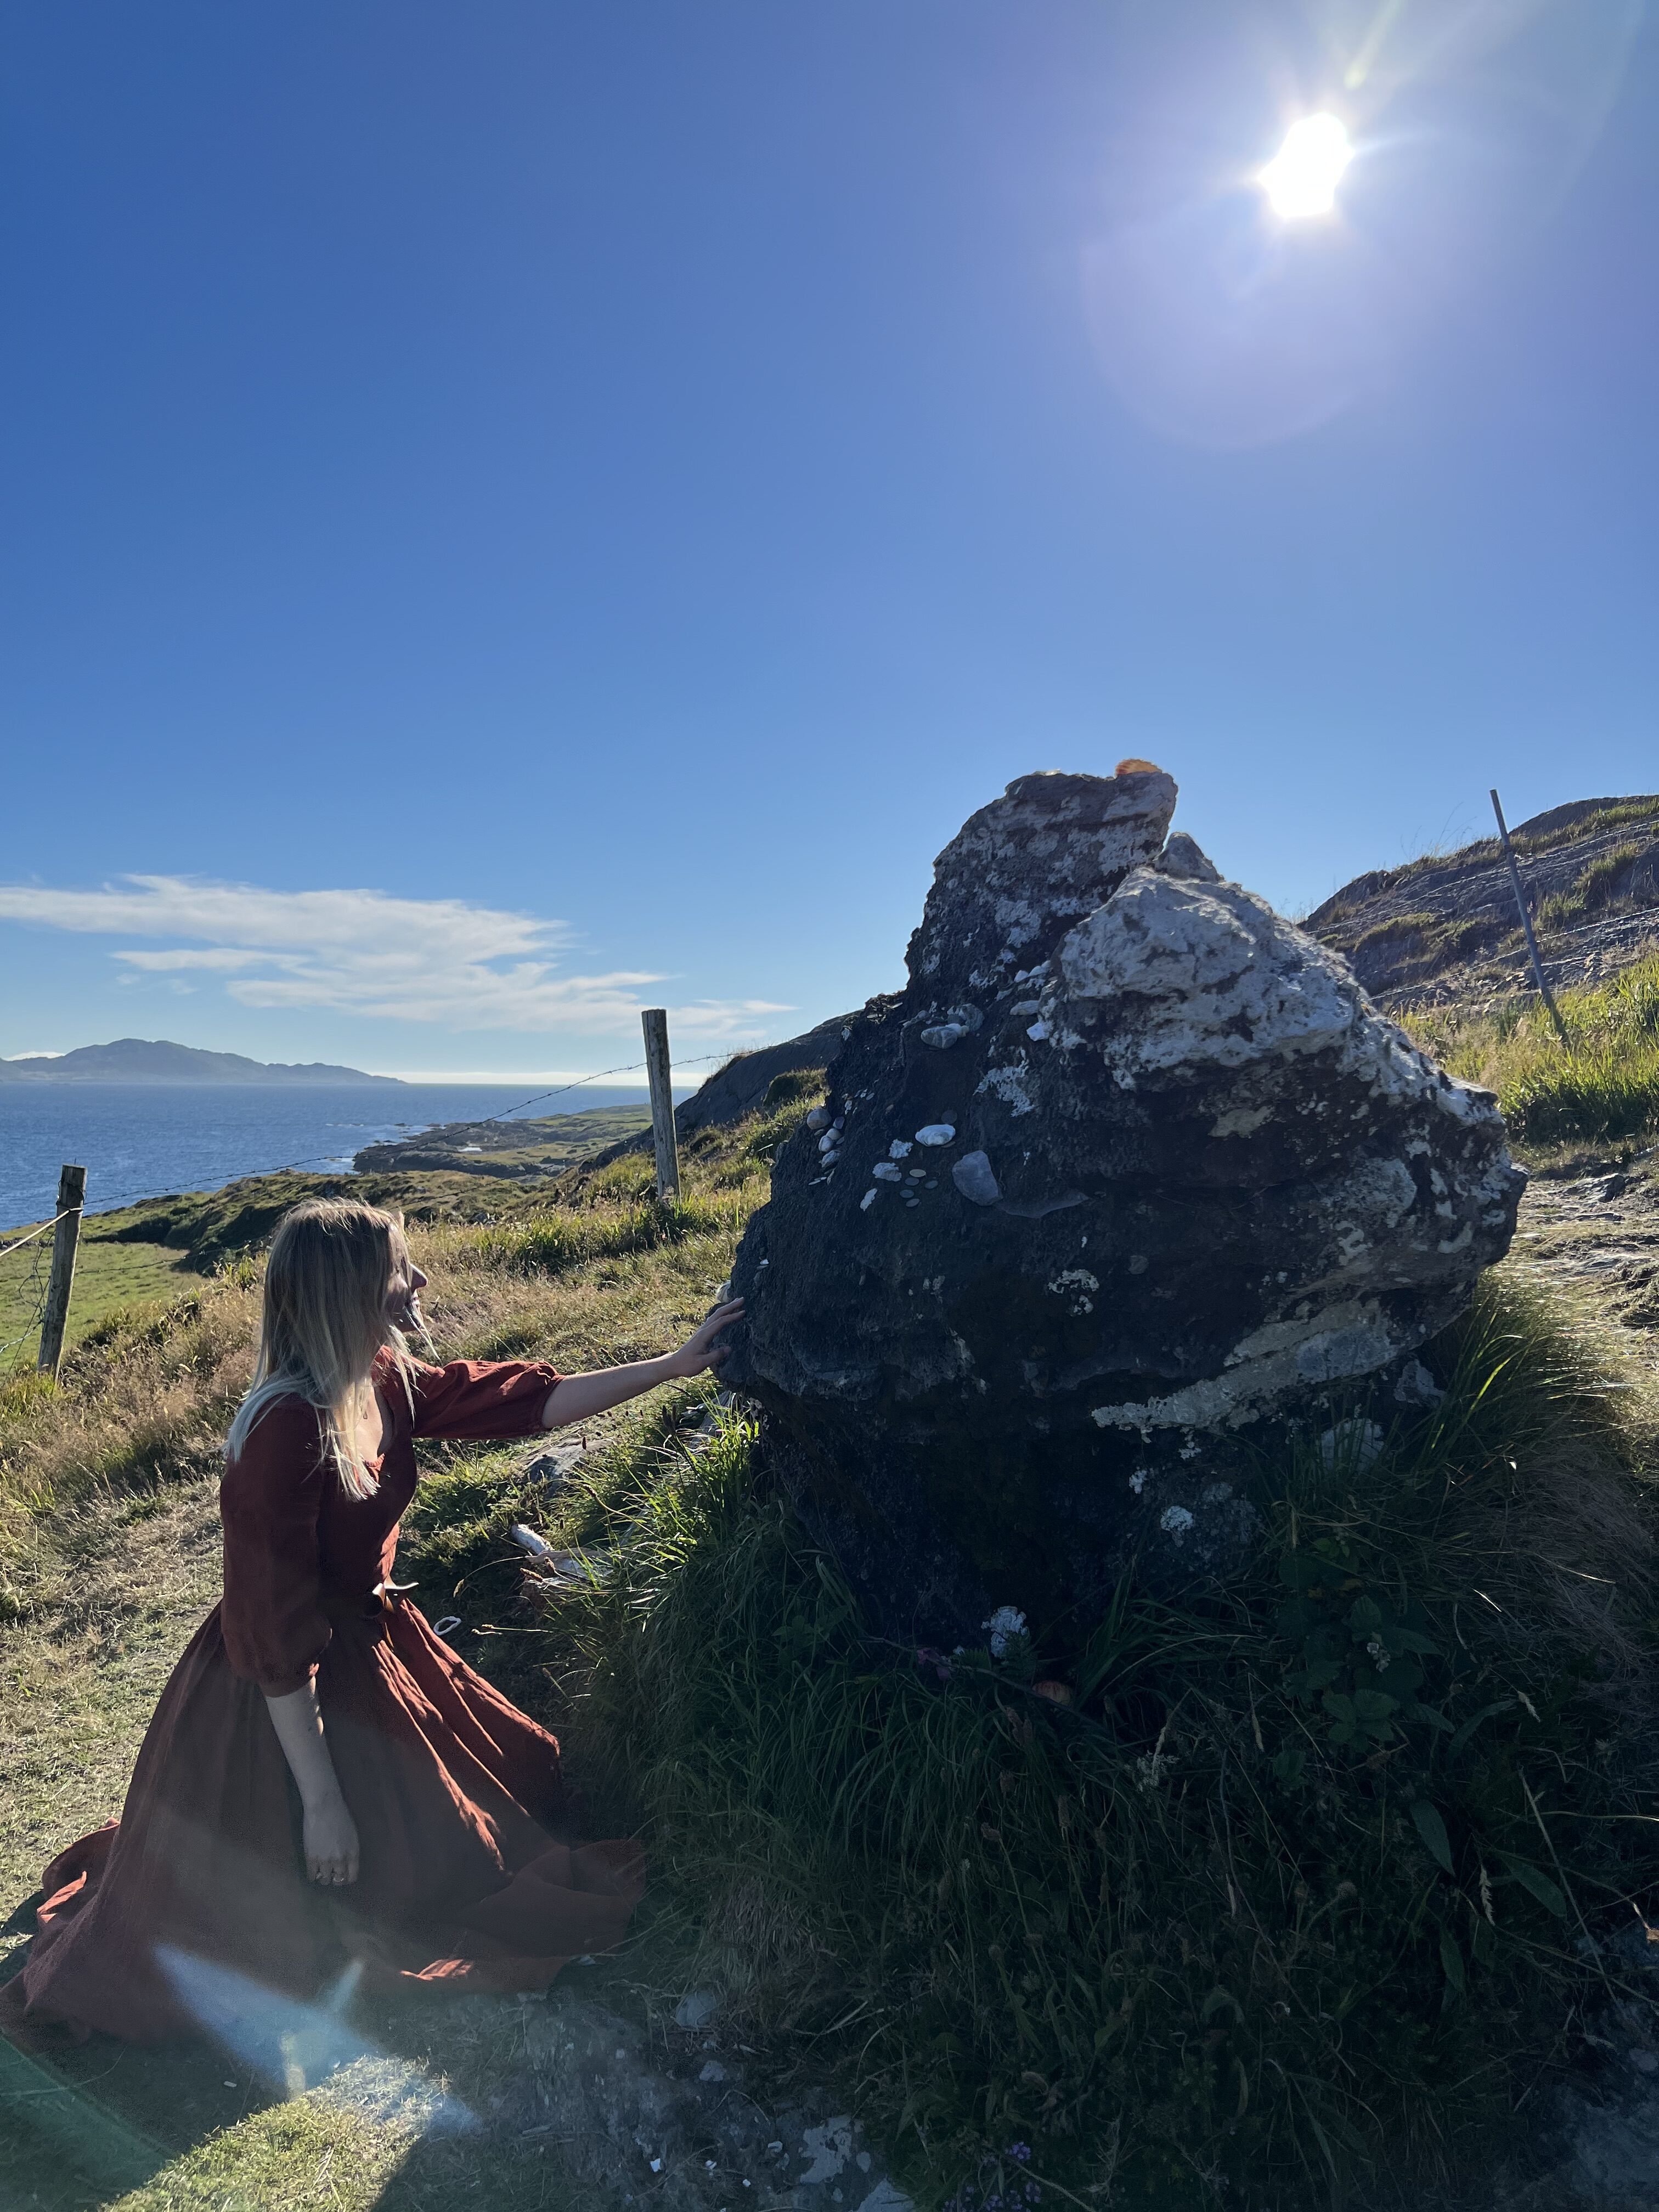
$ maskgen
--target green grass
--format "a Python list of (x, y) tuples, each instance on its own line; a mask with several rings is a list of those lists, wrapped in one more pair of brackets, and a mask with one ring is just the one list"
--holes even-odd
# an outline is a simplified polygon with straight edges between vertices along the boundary
[[(170, 1303), (198, 1279), (187, 1253), (108, 1241), (100, 1234), (96, 1222), (88, 1222), (80, 1241), (65, 1343), (71, 1347), (116, 1316)], [(0, 1344), (9, 1347), (0, 1356), (0, 1376), (33, 1364), (39, 1348), (39, 1330), (33, 1324), (51, 1263), (51, 1235), (0, 1260)], [(10, 1244), (27, 1228), (0, 1235), (0, 1246)]]
[[(1138, 2207), (1321, 2206), (1381, 2163), (1407, 2189), (1478, 2159), (1524, 2087), (1549, 2081), (1617, 1969), (1583, 1942), (1659, 1905), (1652, 1833), (1655, 1620), (1645, 1401), (1563, 1314), (1488, 1277), (1474, 1314), (1429, 1355), (1453, 1386), (1438, 1413), (1396, 1427), (1376, 1464), (1332, 1468), (1293, 1438), (1261, 1457), (1260, 1554), (1238, 1583), (1160, 1602), (1130, 1585), (1085, 1645), (1051, 1634), (1000, 1666), (981, 1651), (941, 1662), (872, 1639), (842, 1578), (804, 1538), (741, 1421), (699, 1451), (683, 1425), (707, 1396), (695, 1389), (628, 1414), (608, 1449), (557, 1492), (526, 1480), (521, 1449), (430, 1446), (399, 1561), (428, 1613), (463, 1615), (469, 1656), (556, 1728), (607, 1828), (645, 1827), (656, 1874), (623, 1973), (654, 2003), (704, 1978), (728, 1992), (722, 2031), (754, 2045), (759, 2094), (826, 2078), (905, 2156), (924, 2206), (994, 2181), (1009, 2144), (1027, 2142), (1054, 2203), (1113, 2185)], [(212, 1462), (246, 1364), (258, 1272), (246, 1256), (164, 1315), (94, 1329), (54, 1398), (27, 1389), (0, 1417), (0, 1566), (11, 1580), (0, 1727), (19, 1869), (105, 1811), (210, 1566)], [(687, 1144), (684, 1203), (646, 1225), (649, 1158), (632, 1155), (475, 1219), (445, 1185), (404, 1179), (441, 1352), (594, 1364), (661, 1349), (707, 1306), (776, 1149), (817, 1084), (777, 1085), (763, 1116)], [(446, 2204), (477, 2176), (503, 2205), (567, 2204), (550, 2163), (485, 2146), (415, 2148), (353, 2116), (291, 2106), (198, 2129), (157, 2109), (167, 2153), (127, 2212), (271, 2203)], [(602, 1579), (526, 1613), (518, 1519), (604, 1564)], [(252, 1188), (174, 1212), (175, 1249), (225, 1255), (277, 1194)], [(1494, 1016), (1475, 1042), (1521, 1052), (1526, 1018)], [(1620, 1037), (1643, 1034), (1636, 987), (1620, 998)], [(1065, 1683), (1066, 1707), (1035, 1693), (1041, 1677)]]
[(1487, 1014), (1458, 1010), (1421, 1010), (1411, 1018), (1411, 1027), (1451, 1072), (1496, 1091), (1513, 1135), (1526, 1143), (1544, 1147), (1584, 1141), (1633, 1139), (1659, 1133), (1659, 957), (1649, 957), (1604, 983), (1571, 989), (1557, 994), (1569, 1042), (1564, 1048), (1540, 1004), (1520, 1000)]
[(1396, 940), (1437, 932), (1441, 918), (1431, 911), (1419, 911), (1399, 915), (1368, 928), (1356, 940), (1353, 949), (1357, 954)]
[(1575, 1947), (1656, 1893), (1659, 1854), (1640, 1820), (1654, 1783), (1647, 1441), (1597, 1352), (1536, 1300), (1487, 1285), (1471, 1318), (1434, 1352), (1455, 1372), (1443, 1407), (1391, 1436), (1385, 1455), (1364, 1473), (1291, 1444), (1261, 1467), (1262, 1546), (1251, 1576), (1173, 1607), (1127, 1588), (1086, 1647), (1043, 1651), (1073, 1692), (1063, 1711), (1030, 1691), (1033, 1658), (999, 1667), (982, 1650), (941, 1663), (872, 1640), (839, 1574), (805, 1542), (738, 1423), (700, 1461), (672, 1446), (645, 1452), (603, 1515), (617, 1564), (594, 1594), (561, 1597), (550, 1635), (586, 1768), (646, 1824), (680, 1937), (779, 2061), (835, 2066), (852, 2098), (912, 2150), (916, 2188), (933, 2204), (1018, 2139), (1035, 2146), (1034, 2171), (1082, 2193), (1115, 2183), (1138, 2205), (1202, 2206), (1237, 2186), (1255, 2203), (1316, 2205), (1378, 2165), (1432, 2179), (1553, 2061), (1565, 2015), (1597, 1997), (1601, 1966)]
[(1538, 927), (1540, 932), (1571, 927), (1607, 906), (1613, 897), (1618, 880), (1641, 858), (1646, 848), (1638, 842), (1625, 842), (1611, 852), (1586, 865), (1568, 890), (1545, 898), (1538, 911)]

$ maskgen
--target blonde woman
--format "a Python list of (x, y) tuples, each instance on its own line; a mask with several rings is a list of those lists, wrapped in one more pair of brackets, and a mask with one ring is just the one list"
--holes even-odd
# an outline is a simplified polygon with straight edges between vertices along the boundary
[(121, 1819), (72, 1846), (47, 1868), (37, 1931), (25, 1969), (0, 1991), (0, 2027), (25, 2038), (104, 2031), (136, 2041), (173, 2036), (201, 2024), (204, 1966), (222, 2002), (222, 1969), (288, 1996), (313, 1996), (355, 1958), (381, 1975), (494, 1990), (543, 1989), (568, 1958), (607, 1948), (620, 1937), (642, 1886), (638, 1852), (629, 1844), (560, 1841), (562, 1796), (557, 1741), (462, 1662), (392, 1580), (398, 1521), (416, 1487), (414, 1438), (513, 1439), (592, 1416), (665, 1382), (704, 1373), (726, 1357), (714, 1339), (741, 1314), (740, 1302), (718, 1308), (677, 1352), (615, 1369), (563, 1377), (543, 1362), (419, 1364), (406, 1348), (422, 1283), (396, 1218), (359, 1202), (307, 1200), (284, 1217), (270, 1252), (255, 1381), (230, 1427), (222, 1489), (224, 1594), (181, 1656), (145, 1735)]

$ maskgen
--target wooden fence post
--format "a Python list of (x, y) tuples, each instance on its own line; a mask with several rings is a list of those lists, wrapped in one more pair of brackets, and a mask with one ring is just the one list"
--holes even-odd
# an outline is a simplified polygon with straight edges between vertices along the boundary
[(665, 1008), (643, 1009), (641, 1014), (652, 1111), (658, 1197), (659, 1200), (678, 1197), (680, 1183), (672, 1084), (666, 1013)]
[(1536, 987), (1548, 1011), (1561, 1043), (1571, 1049), (1565, 1025), (1544, 977), (1540, 955), (1518, 869), (1497, 789), (1492, 787), (1490, 793)]
[(41, 1328), (38, 1368), (57, 1380), (62, 1358), (77, 1252), (86, 1181), (85, 1166), (67, 1164), (62, 1166), (56, 1210), (58, 1218), (53, 1235), (52, 1258)]

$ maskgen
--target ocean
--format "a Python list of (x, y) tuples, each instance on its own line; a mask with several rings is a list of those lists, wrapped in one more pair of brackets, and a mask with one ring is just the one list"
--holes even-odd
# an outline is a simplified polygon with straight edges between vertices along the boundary
[[(0, 1231), (38, 1221), (52, 1212), (62, 1164), (86, 1166), (88, 1212), (109, 1212), (143, 1199), (178, 1192), (216, 1189), (240, 1177), (295, 1165), (340, 1172), (362, 1146), (443, 1123), (487, 1119), (520, 1103), (530, 1086), (410, 1085), (401, 1090), (331, 1085), (57, 1084), (46, 1081), (0, 1085)], [(590, 1085), (534, 1105), (524, 1120), (647, 1101), (645, 1088)]]

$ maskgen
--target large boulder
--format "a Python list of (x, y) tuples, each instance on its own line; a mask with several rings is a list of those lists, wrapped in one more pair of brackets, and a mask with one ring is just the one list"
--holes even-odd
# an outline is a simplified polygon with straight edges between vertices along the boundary
[(1113, 778), (1028, 775), (970, 819), (943, 854), (908, 957), (908, 988), (867, 1004), (830, 1070), (830, 1100), (780, 1152), (769, 1203), (750, 1222), (732, 1279), (750, 1305), (726, 1375), (764, 1407), (772, 1455), (812, 1530), (835, 1552), (889, 1634), (930, 1641), (976, 1641), (994, 1607), (1017, 1607), (1039, 1632), (1097, 1607), (1133, 1557), (1155, 1577), (1224, 1568), (1249, 1541), (1251, 1472), (1273, 1422), (1330, 1419), (1358, 1391), (1429, 1388), (1414, 1352), (1466, 1306), (1476, 1276), (1509, 1246), (1523, 1177), (1510, 1163), (1495, 1099), (1448, 1076), (1373, 1007), (1342, 960), (1214, 869), (1188, 836), (1167, 835), (1177, 791), (1167, 774), (1138, 766)]

